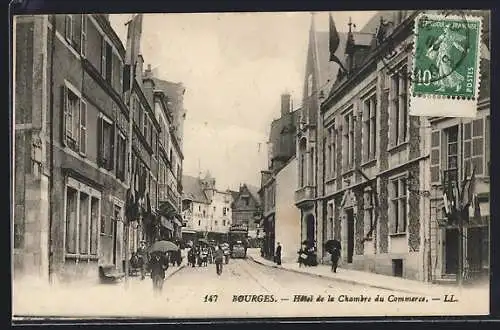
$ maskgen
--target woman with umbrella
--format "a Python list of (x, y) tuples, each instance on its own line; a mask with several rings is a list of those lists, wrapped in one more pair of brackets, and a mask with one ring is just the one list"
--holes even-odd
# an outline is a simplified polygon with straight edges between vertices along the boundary
[(341, 244), (338, 240), (334, 239), (335, 240), (330, 240), (325, 243), (325, 250), (331, 254), (332, 267), (331, 269), (335, 274), (338, 266), (338, 261), (340, 257)]

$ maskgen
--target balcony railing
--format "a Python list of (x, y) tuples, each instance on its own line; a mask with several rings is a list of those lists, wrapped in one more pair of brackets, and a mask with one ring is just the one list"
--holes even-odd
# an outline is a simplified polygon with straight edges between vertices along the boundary
[(295, 203), (297, 204), (305, 201), (312, 200), (316, 197), (315, 187), (313, 186), (305, 186), (301, 188), (300, 188), (295, 191)]
[(169, 185), (165, 184), (160, 184), (158, 185), (159, 189), (159, 200), (162, 202), (168, 202), (178, 211), (180, 210), (181, 200), (181, 198), (179, 194), (172, 189)]

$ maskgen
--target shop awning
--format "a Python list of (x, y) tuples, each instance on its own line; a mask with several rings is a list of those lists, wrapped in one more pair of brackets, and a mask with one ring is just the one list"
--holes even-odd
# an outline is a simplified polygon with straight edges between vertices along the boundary
[(173, 224), (172, 220), (167, 219), (166, 217), (162, 216), (161, 218), (161, 222), (162, 226), (163, 226), (168, 229), (170, 230), (174, 230)]

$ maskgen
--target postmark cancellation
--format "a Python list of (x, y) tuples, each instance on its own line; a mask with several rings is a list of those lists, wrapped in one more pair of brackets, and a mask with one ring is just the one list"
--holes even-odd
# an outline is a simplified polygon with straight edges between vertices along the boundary
[(421, 14), (416, 18), (414, 29), (413, 68), (410, 91), (410, 114), (416, 116), (476, 117), (480, 78), (480, 51), (482, 27), (482, 17), (455, 15), (439, 15)]

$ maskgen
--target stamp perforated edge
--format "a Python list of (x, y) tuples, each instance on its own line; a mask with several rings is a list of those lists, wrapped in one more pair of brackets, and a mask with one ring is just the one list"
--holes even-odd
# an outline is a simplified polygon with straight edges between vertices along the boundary
[[(414, 36), (412, 54), (413, 59), (412, 62), (412, 71), (416, 66), (416, 46), (418, 35), (418, 21), (423, 18), (427, 18), (439, 20), (458, 20), (475, 21), (479, 23), (477, 43), (476, 46), (477, 51), (476, 54), (476, 73), (475, 90), (473, 99), (476, 105), (479, 97), (479, 90), (481, 78), (480, 66), (481, 58), (481, 47), (483, 30), (482, 17), (469, 15), (451, 15), (447, 16), (440, 14), (435, 14), (419, 13), (414, 21), (414, 26), (413, 30)], [(428, 93), (415, 95), (413, 91), (415, 82), (411, 78), (410, 85), (410, 100), (414, 98), (441, 99), (448, 99), (452, 101), (469, 101), (472, 99), (456, 96), (450, 96)], [(410, 106), (411, 108), (411, 101)]]

